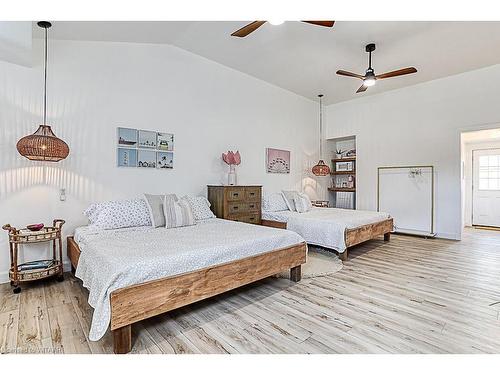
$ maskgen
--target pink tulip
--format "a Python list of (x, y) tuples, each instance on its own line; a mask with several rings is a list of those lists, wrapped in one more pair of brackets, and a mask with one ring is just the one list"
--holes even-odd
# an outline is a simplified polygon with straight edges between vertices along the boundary
[(224, 154), (223, 152), (222, 157), (222, 158), (225, 163), (229, 165), (239, 165), (241, 162), (241, 157), (239, 152), (238, 150), (235, 154), (233, 151), (228, 151), (228, 152)]

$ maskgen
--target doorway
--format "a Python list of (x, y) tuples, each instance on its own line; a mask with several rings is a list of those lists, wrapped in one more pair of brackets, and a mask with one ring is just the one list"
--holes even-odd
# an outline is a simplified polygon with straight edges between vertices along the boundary
[(477, 226), (500, 227), (500, 148), (493, 149), (477, 149), (472, 151), (472, 170), (473, 174), (472, 191), (472, 225)]
[(462, 194), (463, 222), (465, 226), (500, 228), (500, 128), (498, 129), (491, 129), (462, 133)]

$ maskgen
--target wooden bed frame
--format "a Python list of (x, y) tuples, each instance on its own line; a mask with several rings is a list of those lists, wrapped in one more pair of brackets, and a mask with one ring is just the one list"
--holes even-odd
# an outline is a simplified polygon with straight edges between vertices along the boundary
[[(131, 324), (178, 308), (205, 299), (290, 269), (290, 279), (295, 282), (301, 281), (301, 265), (306, 262), (307, 246), (305, 242), (296, 245), (233, 261), (182, 274), (133, 285), (112, 291), (110, 298), (111, 308), (111, 330), (113, 334), (114, 352), (118, 354), (127, 353), (132, 349)], [(72, 236), (67, 238), (67, 251), (71, 264), (73, 274), (76, 269), (80, 255), (80, 249)]]
[[(347, 249), (343, 253), (339, 253), (340, 260), (346, 261), (348, 257), (348, 248), (369, 240), (374, 239), (378, 236), (383, 235), (384, 237), (384, 241), (390, 241), (390, 234), (393, 230), (393, 219), (389, 218), (378, 222), (361, 226), (356, 228), (346, 229), (344, 236)], [(287, 224), (288, 223), (262, 219), (262, 225), (282, 229), (287, 229)]]

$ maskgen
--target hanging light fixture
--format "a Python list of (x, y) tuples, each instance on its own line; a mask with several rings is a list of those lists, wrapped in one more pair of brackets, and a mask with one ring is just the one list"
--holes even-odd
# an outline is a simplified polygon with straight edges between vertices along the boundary
[(319, 136), (319, 160), (317, 164), (312, 168), (312, 173), (316, 176), (326, 176), (330, 174), (330, 170), (329, 166), (325, 164), (324, 160), (322, 158), (322, 119), (323, 121), (322, 114), (322, 100), (323, 94), (318, 94), (319, 100), (319, 125), (320, 129)]
[(16, 146), (19, 153), (30, 160), (43, 161), (51, 161), (56, 162), (66, 158), (69, 153), (69, 147), (64, 141), (55, 136), (50, 126), (46, 124), (47, 94), (47, 57), (48, 35), (48, 31), (47, 29), (51, 27), (51, 23), (46, 21), (41, 21), (36, 24), (45, 30), (45, 48), (44, 71), (44, 85), (43, 108), (43, 124), (39, 126), (36, 132), (31, 135), (25, 136), (18, 141)]

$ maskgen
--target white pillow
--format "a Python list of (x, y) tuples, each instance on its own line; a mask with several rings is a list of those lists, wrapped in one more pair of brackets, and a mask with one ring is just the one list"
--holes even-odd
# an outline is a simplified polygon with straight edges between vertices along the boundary
[(210, 209), (211, 204), (205, 197), (199, 196), (195, 197), (189, 196), (184, 196), (183, 199), (187, 200), (190, 205), (193, 215), (195, 220), (201, 220), (208, 219), (216, 217)]
[(285, 201), (287, 206), (290, 211), (296, 211), (294, 200), (295, 196), (299, 193), (296, 191), (288, 191), (282, 190), (282, 195)]
[(309, 198), (306, 194), (301, 193), (297, 193), (294, 198), (295, 207), (297, 212), (302, 213), (310, 211), (312, 208), (312, 204)]
[(179, 201), (175, 194), (169, 194), (164, 197), (163, 207), (165, 218), (166, 225), (164, 226), (167, 228), (172, 228), (195, 225), (196, 224), (191, 207), (189, 203), (186, 199), (180, 199)]
[(154, 228), (161, 227), (165, 227), (165, 219), (163, 210), (163, 206), (164, 194), (160, 195), (145, 194), (144, 195), (145, 201), (148, 207), (149, 212), (152, 225)]
[(288, 207), (283, 197), (282, 193), (272, 193), (268, 194), (264, 194), (263, 199), (262, 206), (262, 210), (266, 212), (273, 212), (284, 211), (288, 210)]
[(151, 221), (148, 207), (144, 199), (130, 199), (132, 200), (114, 201), (110, 201), (93, 204), (83, 212), (88, 218), (91, 225), (101, 229), (114, 229), (130, 227), (147, 226), (151, 226)]

